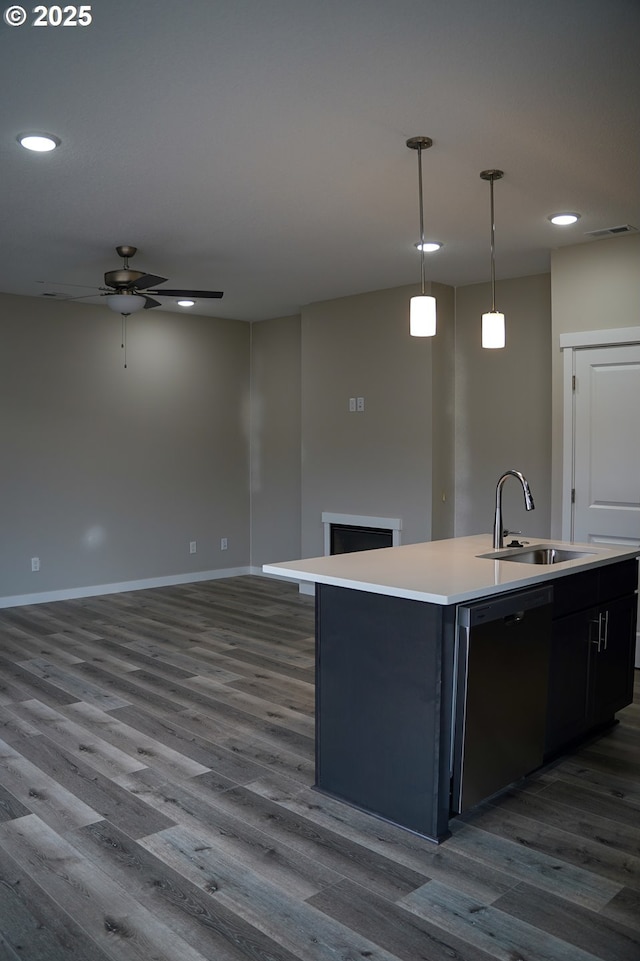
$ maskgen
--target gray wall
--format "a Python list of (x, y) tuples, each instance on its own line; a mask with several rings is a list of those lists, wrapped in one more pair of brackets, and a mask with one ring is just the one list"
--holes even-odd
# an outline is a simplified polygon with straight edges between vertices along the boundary
[[(128, 369), (123, 368), (119, 316), (99, 307), (0, 294), (2, 345), (0, 353), (0, 435), (2, 442), (0, 548), (0, 593), (3, 597), (248, 565), (249, 561), (249, 495), (248, 472), (249, 395), (249, 326), (239, 322), (145, 310), (129, 319)], [(42, 570), (32, 574), (29, 559), (39, 556)], [(220, 552), (220, 537), (228, 537), (229, 550)], [(189, 541), (197, 540), (197, 554), (189, 555)]]
[(500, 280), (496, 286), (496, 303), (506, 316), (506, 347), (497, 351), (481, 348), (481, 316), (491, 305), (490, 284), (482, 284), (459, 288), (456, 292), (456, 421), (455, 444), (456, 453), (455, 534), (461, 536), (492, 530), (496, 482), (505, 469), (520, 469), (529, 481), (535, 501), (535, 511), (526, 513), (521, 488), (514, 479), (505, 484), (503, 495), (505, 522), (509, 527), (539, 537), (549, 537), (550, 524), (551, 460), (551, 351), (550, 282), (548, 274), (510, 280)]
[(552, 536), (560, 538), (562, 530), (562, 456), (563, 366), (560, 338), (561, 333), (640, 326), (640, 234), (631, 234), (554, 250), (551, 261), (552, 325), (553, 417)]
[(438, 315), (444, 322), (438, 324), (438, 330), (431, 347), (432, 363), (431, 367), (432, 385), (431, 426), (432, 450), (432, 495), (431, 540), (453, 537), (455, 521), (455, 365), (456, 347), (455, 292), (454, 288), (433, 284), (433, 292), (437, 295)]
[[(374, 292), (305, 307), (301, 317), (282, 318), (251, 326), (240, 322), (150, 311), (129, 319), (129, 369), (123, 370), (119, 316), (100, 308), (0, 294), (0, 424), (3, 454), (0, 475), (0, 597), (231, 569), (322, 553), (322, 510), (403, 517), (405, 542), (471, 533), (490, 530), (496, 477), (508, 466), (518, 467), (530, 478), (537, 510), (527, 516), (515, 483), (505, 487), (506, 521), (534, 535), (549, 535), (553, 476), (555, 536), (559, 536), (562, 402), (560, 332), (638, 325), (640, 316), (639, 234), (560, 249), (553, 254), (551, 281), (547, 275), (498, 282), (498, 303), (507, 315), (507, 349), (492, 353), (479, 347), (480, 316), (488, 303), (489, 284), (453, 289), (436, 286), (440, 328), (434, 341), (409, 338), (407, 314), (412, 287)], [(350, 396), (365, 396), (365, 413), (348, 413)], [(41, 557), (41, 572), (29, 571), (32, 556)], [(189, 540), (198, 540), (198, 554), (188, 555)], [(229, 538), (229, 551), (220, 552), (220, 537)]]
[[(305, 307), (302, 317), (302, 556), (323, 554), (322, 511), (402, 518), (404, 544), (432, 538), (433, 442), (432, 418), (439, 399), (434, 396), (433, 362), (434, 346), (431, 339), (410, 338), (408, 326), (409, 299), (416, 289), (403, 287), (363, 294)], [(438, 322), (443, 332), (454, 327), (452, 292), (433, 286), (438, 301)], [(439, 484), (449, 491), (453, 485), (447, 475), (447, 451), (440, 466)], [(361, 413), (348, 412), (349, 397), (365, 397), (365, 410)], [(441, 408), (450, 405), (448, 394)]]
[(300, 557), (301, 538), (301, 318), (297, 315), (258, 323), (251, 326), (251, 394), (252, 398), (251, 495), (252, 564), (257, 567), (267, 562)]

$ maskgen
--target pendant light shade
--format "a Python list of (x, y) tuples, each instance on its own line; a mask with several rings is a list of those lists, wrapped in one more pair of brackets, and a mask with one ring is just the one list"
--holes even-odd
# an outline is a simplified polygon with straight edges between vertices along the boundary
[(497, 311), (493, 311), (482, 314), (482, 347), (487, 349), (504, 348), (506, 343), (505, 324), (505, 315)]
[(488, 349), (497, 349), (504, 348), (506, 343), (505, 320), (504, 314), (497, 310), (495, 304), (495, 228), (494, 205), (494, 181), (503, 178), (503, 171), (495, 169), (481, 171), (480, 175), (481, 179), (489, 181), (490, 187), (490, 204), (491, 222), (490, 226), (491, 248), (491, 287), (492, 305), (491, 310), (482, 315), (482, 347)]
[(436, 301), (433, 296), (425, 295), (418, 295), (411, 298), (410, 303), (410, 332), (411, 336), (423, 337), (434, 336), (436, 332)]
[(410, 336), (425, 337), (435, 336), (436, 331), (436, 301), (434, 297), (425, 294), (425, 264), (424, 260), (425, 248), (423, 198), (422, 169), (422, 152), (432, 146), (431, 138), (420, 136), (406, 140), (406, 146), (418, 152), (419, 215), (420, 221), (420, 238), (418, 246), (421, 257), (421, 294), (410, 299)]

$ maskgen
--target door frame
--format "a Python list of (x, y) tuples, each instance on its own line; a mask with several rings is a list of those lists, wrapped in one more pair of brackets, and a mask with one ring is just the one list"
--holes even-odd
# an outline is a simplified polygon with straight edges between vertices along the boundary
[(631, 345), (640, 343), (640, 326), (600, 330), (560, 333), (560, 348), (563, 353), (563, 435), (562, 502), (561, 510), (562, 522), (562, 541), (571, 541), (573, 537), (573, 514), (571, 493), (574, 486), (574, 453), (575, 409), (573, 383), (575, 372), (576, 351), (587, 348)]

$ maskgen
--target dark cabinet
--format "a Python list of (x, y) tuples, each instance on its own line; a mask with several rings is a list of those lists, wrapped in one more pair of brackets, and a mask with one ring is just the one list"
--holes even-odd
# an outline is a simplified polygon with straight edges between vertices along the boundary
[(631, 702), (633, 694), (633, 670), (637, 608), (638, 567), (635, 559), (573, 575), (554, 581), (554, 603), (545, 749), (545, 756), (550, 757), (591, 731), (611, 722), (616, 712)]
[(316, 585), (316, 789), (431, 839), (443, 839), (448, 831), (450, 778), (448, 745), (451, 741), (455, 608), (328, 585)]
[(593, 667), (591, 674), (589, 713), (590, 726), (597, 726), (610, 720), (616, 712), (632, 702), (633, 696), (633, 679), (637, 605), (636, 595), (628, 595), (610, 602), (598, 610), (598, 618), (592, 618), (591, 659)]

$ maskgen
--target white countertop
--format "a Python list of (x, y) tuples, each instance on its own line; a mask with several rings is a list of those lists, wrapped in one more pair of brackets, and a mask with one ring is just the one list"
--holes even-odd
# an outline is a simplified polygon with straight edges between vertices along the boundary
[(640, 548), (579, 544), (529, 538), (524, 542), (529, 546), (554, 546), (589, 552), (584, 558), (548, 565), (536, 565), (504, 560), (494, 560), (476, 556), (493, 551), (491, 534), (483, 534), (451, 539), (263, 565), (264, 573), (302, 581), (307, 581), (445, 605), (481, 598), (536, 584), (572, 573), (639, 556)]

